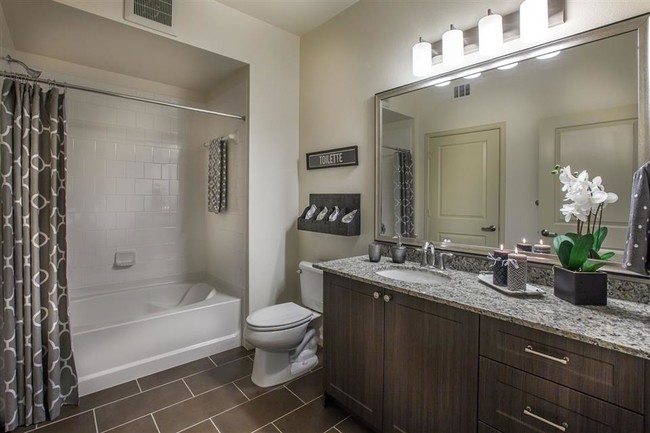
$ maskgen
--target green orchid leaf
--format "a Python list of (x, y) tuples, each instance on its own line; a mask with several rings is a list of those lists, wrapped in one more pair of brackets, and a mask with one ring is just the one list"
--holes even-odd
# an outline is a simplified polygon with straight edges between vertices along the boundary
[(599, 251), (608, 233), (608, 231), (607, 227), (601, 227), (600, 229), (594, 232), (594, 243), (593, 248), (595, 251)]
[(598, 263), (588, 262), (583, 265), (583, 272), (595, 272), (599, 269), (605, 265), (605, 263)]
[(591, 249), (589, 254), (589, 258), (592, 259), (598, 260), (602, 260), (600, 254), (599, 256), (598, 252), (593, 249)]
[(557, 235), (553, 240), (553, 245), (556, 252), (559, 252), (560, 246), (561, 243), (565, 241), (569, 242), (572, 245), (576, 242), (568, 236), (564, 235)]
[(605, 252), (607, 253), (603, 253), (600, 257), (600, 261), (601, 260), (605, 261), (611, 259), (616, 254), (613, 252)]
[(557, 250), (557, 254), (563, 267), (572, 270), (575, 270), (570, 267), (570, 260), (571, 252), (574, 246), (570, 240), (564, 240), (559, 246)]
[(593, 245), (593, 241), (594, 239), (592, 234), (586, 234), (578, 238), (578, 239), (571, 250), (569, 260), (569, 265), (571, 270), (580, 270), (589, 257), (590, 251)]
[(564, 235), (571, 239), (574, 245), (578, 238), (578, 235), (575, 233), (573, 233), (569, 232)]

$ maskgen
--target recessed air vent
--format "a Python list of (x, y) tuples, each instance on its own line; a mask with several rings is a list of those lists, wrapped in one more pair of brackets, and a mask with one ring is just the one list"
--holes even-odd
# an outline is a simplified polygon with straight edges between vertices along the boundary
[(173, 0), (124, 0), (124, 15), (126, 20), (169, 34), (175, 35), (173, 25), (174, 5)]
[(467, 83), (466, 84), (462, 84), (454, 87), (453, 90), (453, 98), (456, 99), (469, 96), (471, 91), (470, 89), (470, 85), (471, 84)]

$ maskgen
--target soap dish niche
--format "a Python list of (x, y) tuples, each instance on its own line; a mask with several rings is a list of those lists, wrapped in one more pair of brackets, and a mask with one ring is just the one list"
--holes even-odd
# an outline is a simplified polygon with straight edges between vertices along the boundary
[[(344, 236), (356, 236), (360, 235), (360, 194), (310, 194), (309, 204), (302, 212), (298, 219), (297, 224), (299, 230)], [(316, 205), (317, 211), (310, 219), (306, 219), (307, 213), (312, 205)], [(339, 207), (339, 213), (335, 221), (328, 221), (335, 209), (335, 205)], [(318, 221), (316, 219), (325, 206), (329, 209), (323, 219)], [(343, 222), (342, 219), (347, 215), (356, 210), (350, 222)]]

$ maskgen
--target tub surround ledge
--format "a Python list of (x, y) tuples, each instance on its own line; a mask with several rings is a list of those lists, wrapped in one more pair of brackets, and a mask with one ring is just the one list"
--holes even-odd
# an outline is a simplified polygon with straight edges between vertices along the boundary
[(452, 279), (444, 283), (410, 283), (386, 278), (376, 274), (376, 271), (393, 268), (406, 268), (423, 269), (416, 263), (396, 264), (384, 256), (379, 263), (370, 262), (366, 255), (317, 263), (315, 267), (327, 272), (395, 291), (529, 327), (650, 360), (650, 305), (609, 298), (607, 306), (575, 306), (554, 296), (552, 287), (537, 285), (547, 292), (543, 298), (532, 298), (522, 299), (509, 297), (487, 287), (478, 281), (477, 274), (455, 270), (443, 271)]

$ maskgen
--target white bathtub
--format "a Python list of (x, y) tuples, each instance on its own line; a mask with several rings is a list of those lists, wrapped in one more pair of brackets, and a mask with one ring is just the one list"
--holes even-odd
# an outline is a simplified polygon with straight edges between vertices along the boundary
[(241, 299), (220, 292), (206, 283), (168, 283), (127, 289), (78, 289), (71, 293), (70, 312), (74, 354), (79, 378), (79, 391), (82, 396), (105, 388), (239, 346), (241, 342)]

